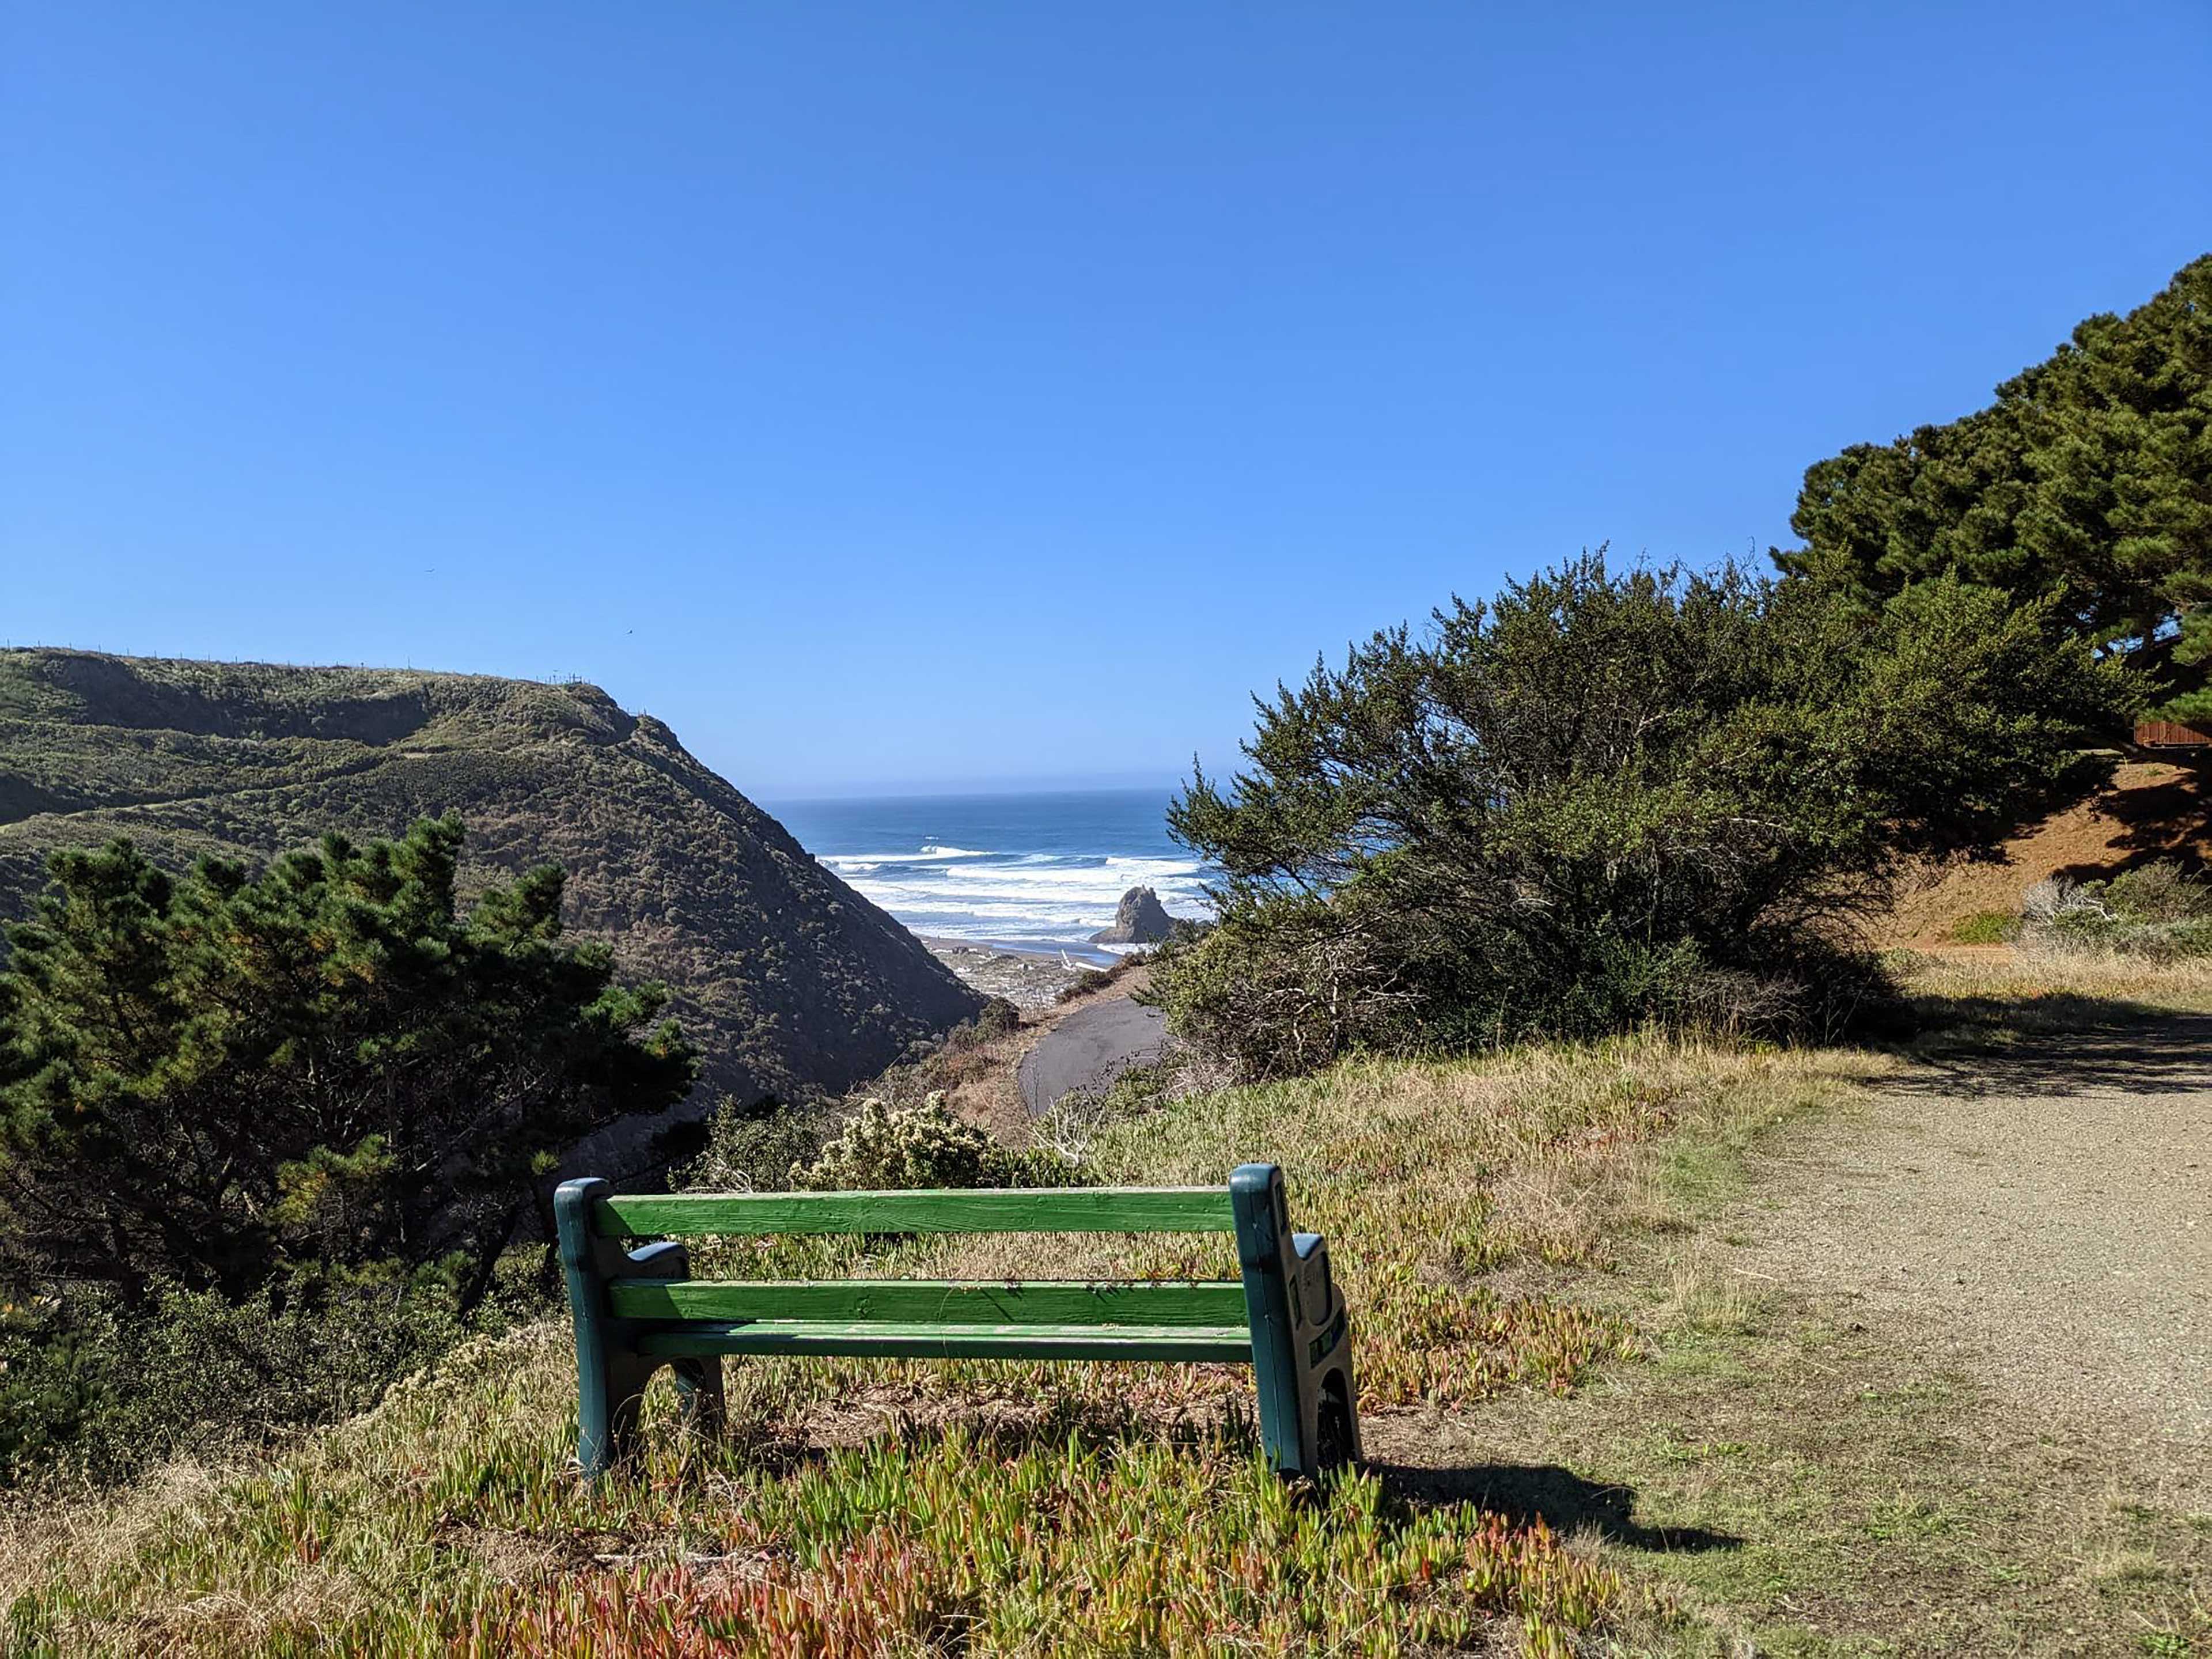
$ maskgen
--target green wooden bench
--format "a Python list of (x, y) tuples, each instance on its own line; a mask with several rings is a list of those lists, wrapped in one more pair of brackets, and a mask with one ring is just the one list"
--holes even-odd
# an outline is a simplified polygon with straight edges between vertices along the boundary
[[(669, 1365), (689, 1415), (703, 1427), (720, 1424), (722, 1355), (827, 1355), (950, 1358), (1237, 1362), (1255, 1368), (1261, 1434), (1270, 1462), (1283, 1473), (1308, 1475), (1359, 1455), (1357, 1400), (1345, 1312), (1320, 1235), (1291, 1231), (1279, 1168), (1248, 1164), (1223, 1188), (1096, 1188), (621, 1195), (599, 1178), (568, 1181), (555, 1195), (559, 1241), (574, 1320), (580, 1384), (579, 1462), (594, 1477), (635, 1449), (640, 1401), (653, 1372)], [(682, 1237), (963, 1232), (1235, 1233), (1242, 1282), (847, 1280), (708, 1281), (691, 1279)]]

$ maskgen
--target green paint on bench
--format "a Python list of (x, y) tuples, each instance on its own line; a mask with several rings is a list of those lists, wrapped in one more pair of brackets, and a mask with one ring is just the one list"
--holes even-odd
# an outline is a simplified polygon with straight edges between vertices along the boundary
[(1038, 1189), (689, 1194), (607, 1197), (592, 1206), (592, 1231), (604, 1237), (957, 1232), (1231, 1232), (1236, 1224), (1226, 1192), (1218, 1188), (1054, 1188)]
[(1142, 1360), (1251, 1364), (1252, 1342), (1247, 1325), (1176, 1328), (1061, 1327), (1024, 1324), (957, 1326), (897, 1322), (804, 1322), (759, 1321), (728, 1325), (694, 1325), (641, 1335), (637, 1343), (641, 1353), (662, 1356), (813, 1354), (933, 1358), (969, 1358), (1048, 1360)]
[(993, 1282), (921, 1280), (719, 1281), (629, 1279), (607, 1286), (608, 1308), (616, 1316), (653, 1320), (932, 1322), (940, 1324), (1181, 1327), (1237, 1326), (1241, 1331), (1249, 1310), (1242, 1282)]
[[(1356, 1393), (1344, 1307), (1320, 1236), (1291, 1231), (1279, 1169), (1249, 1164), (1235, 1170), (1225, 1188), (1004, 1190), (618, 1196), (599, 1178), (564, 1182), (554, 1195), (560, 1251), (574, 1323), (579, 1380), (579, 1463), (595, 1477), (636, 1447), (639, 1406), (652, 1375), (672, 1367), (689, 1418), (709, 1425), (721, 1418), (723, 1355), (835, 1355), (883, 1358), (1236, 1363), (1254, 1368), (1261, 1442), (1273, 1465), (1286, 1473), (1310, 1475), (1359, 1454)], [(629, 1249), (624, 1241), (654, 1236), (958, 1232), (1235, 1233), (1241, 1281), (691, 1281), (686, 1247), (672, 1237)]]

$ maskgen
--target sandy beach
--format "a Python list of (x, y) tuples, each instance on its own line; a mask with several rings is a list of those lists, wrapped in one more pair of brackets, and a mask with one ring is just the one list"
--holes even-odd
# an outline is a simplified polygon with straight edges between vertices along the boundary
[(922, 943), (963, 981), (988, 995), (1004, 998), (1025, 1012), (1053, 1006), (1064, 988), (1098, 965), (1068, 954), (1010, 950), (985, 942), (923, 935)]

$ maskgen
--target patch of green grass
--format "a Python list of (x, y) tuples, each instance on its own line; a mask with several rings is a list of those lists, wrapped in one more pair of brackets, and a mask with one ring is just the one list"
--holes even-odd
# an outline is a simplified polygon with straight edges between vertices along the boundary
[(1964, 945), (1996, 945), (2009, 942), (2018, 936), (2021, 921), (2015, 914), (2002, 910), (1984, 910), (1960, 918), (1949, 929), (1948, 936), (1951, 942)]
[(1933, 1537), (1949, 1529), (1955, 1519), (1941, 1504), (1923, 1495), (1914, 1495), (1901, 1491), (1893, 1497), (1875, 1505), (1864, 1526), (1868, 1535), (1881, 1541)]

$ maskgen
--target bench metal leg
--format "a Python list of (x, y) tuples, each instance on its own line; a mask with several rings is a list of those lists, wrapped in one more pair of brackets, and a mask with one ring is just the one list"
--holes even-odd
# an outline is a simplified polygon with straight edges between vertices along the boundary
[(726, 1424), (726, 1408), (722, 1364), (719, 1355), (678, 1358), (670, 1362), (678, 1395), (686, 1430), (702, 1435), (720, 1435)]
[(595, 1477), (636, 1455), (641, 1445), (638, 1427), (643, 1396), (654, 1374), (665, 1364), (672, 1370), (685, 1430), (704, 1435), (720, 1434), (726, 1421), (721, 1366), (718, 1358), (650, 1358), (619, 1352), (609, 1357), (598, 1376), (586, 1376), (580, 1364), (579, 1462), (586, 1474)]
[(1313, 1401), (1315, 1439), (1317, 1464), (1323, 1468), (1361, 1461), (1363, 1455), (1358, 1420), (1357, 1389), (1348, 1334), (1340, 1341), (1334, 1353), (1310, 1375), (1310, 1393)]
[(595, 1478), (634, 1457), (640, 1449), (638, 1425), (643, 1393), (661, 1362), (623, 1352), (608, 1355), (595, 1376), (580, 1359), (580, 1400), (578, 1459), (586, 1475)]

